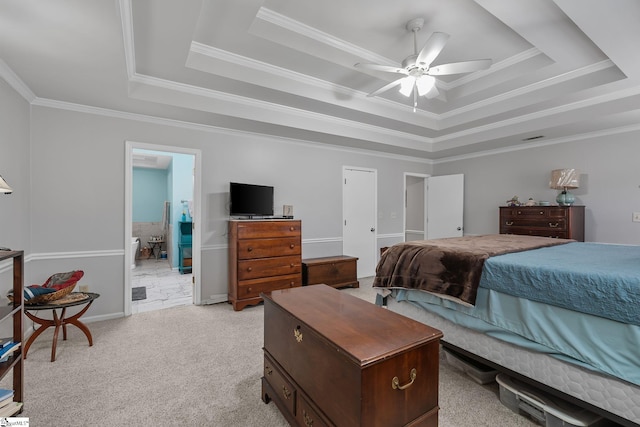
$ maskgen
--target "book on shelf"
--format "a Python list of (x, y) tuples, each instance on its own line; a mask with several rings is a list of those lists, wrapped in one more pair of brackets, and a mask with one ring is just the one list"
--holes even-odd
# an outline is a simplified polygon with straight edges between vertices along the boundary
[(7, 337), (3, 338), (0, 338), (0, 349), (1, 349), (10, 344), (13, 343), (13, 338), (11, 337)]
[(8, 360), (9, 356), (20, 347), (21, 343), (19, 342), (11, 342), (13, 343), (9, 344), (2, 348), (0, 348), (0, 362), (4, 362)]
[(0, 409), (9, 404), (13, 402), (13, 395), (10, 396), (5, 399), (1, 400), (0, 401)]
[(2, 407), (0, 407), (0, 417), (10, 417), (15, 414), (19, 412), (22, 408), (23, 404), (23, 402), (12, 402)]

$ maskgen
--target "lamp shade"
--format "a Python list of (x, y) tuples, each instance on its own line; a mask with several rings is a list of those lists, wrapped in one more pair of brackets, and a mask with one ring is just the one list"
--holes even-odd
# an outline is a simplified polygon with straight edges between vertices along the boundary
[(575, 169), (559, 169), (551, 171), (551, 179), (549, 185), (550, 188), (563, 190), (570, 189), (574, 189), (579, 187), (579, 172)]
[(11, 188), (4, 179), (0, 175), (0, 193), (8, 194), (12, 193), (13, 190)]

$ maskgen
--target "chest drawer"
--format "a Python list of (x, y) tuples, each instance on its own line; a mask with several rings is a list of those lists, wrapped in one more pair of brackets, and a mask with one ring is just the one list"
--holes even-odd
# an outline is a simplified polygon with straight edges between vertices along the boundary
[(281, 257), (265, 258), (238, 261), (238, 281), (273, 276), (279, 276), (297, 273), (301, 274), (301, 260), (299, 256), (285, 256)]
[(297, 397), (296, 389), (294, 385), (279, 369), (277, 364), (267, 355), (265, 355), (264, 364), (264, 378), (274, 394), (277, 394), (288, 410), (292, 412), (295, 410)]
[(357, 279), (357, 262), (358, 258), (346, 256), (335, 256), (333, 257), (327, 257), (307, 259), (302, 259), (303, 267), (302, 273), (303, 277), (303, 283), (307, 285), (323, 283), (335, 287), (342, 287), (347, 286), (358, 287), (359, 283)]
[[(304, 287), (272, 292), (269, 296), (263, 295), (265, 320), (264, 341), (264, 353), (277, 363), (295, 384), (299, 397), (295, 415), (297, 424), (302, 425), (304, 398), (309, 405), (308, 417), (312, 419), (314, 413), (322, 419), (321, 425), (332, 423), (342, 426), (376, 426), (407, 425), (415, 421), (416, 425), (437, 426), (438, 394), (439, 331), (356, 298), (324, 285), (312, 285)], [(273, 302), (272, 296), (284, 296), (290, 303), (286, 304), (291, 311)], [(297, 300), (296, 295), (307, 295)]]
[(288, 255), (301, 255), (301, 244), (300, 237), (288, 237), (286, 238), (278, 238), (256, 239), (240, 240), (238, 243), (238, 259), (244, 259), (261, 258)]
[(237, 239), (267, 238), (278, 237), (288, 237), (301, 236), (301, 221), (258, 221), (260, 222), (237, 223)]
[(567, 227), (567, 223), (564, 218), (547, 218), (543, 219), (533, 218), (520, 217), (516, 218), (503, 218), (501, 225), (508, 227), (531, 227), (549, 229), (556, 229), (565, 230)]

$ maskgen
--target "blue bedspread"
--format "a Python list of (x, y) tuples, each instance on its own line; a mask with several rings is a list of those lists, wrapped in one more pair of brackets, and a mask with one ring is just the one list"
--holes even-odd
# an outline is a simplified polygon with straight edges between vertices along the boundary
[(563, 245), (543, 248), (491, 257), (485, 263), (480, 282), (480, 286), (515, 296), (545, 303), (626, 323), (640, 325), (640, 246), (576, 242)]

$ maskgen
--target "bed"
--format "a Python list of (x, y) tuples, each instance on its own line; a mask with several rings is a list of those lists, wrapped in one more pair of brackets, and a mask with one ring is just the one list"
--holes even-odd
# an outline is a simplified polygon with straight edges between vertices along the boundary
[(640, 246), (616, 245), (517, 235), (487, 235), (400, 243), (383, 252), (377, 267), (373, 285), (384, 298), (389, 309), (440, 329), (444, 333), (443, 346), (471, 357), (565, 399), (578, 404), (626, 426), (640, 426)]

